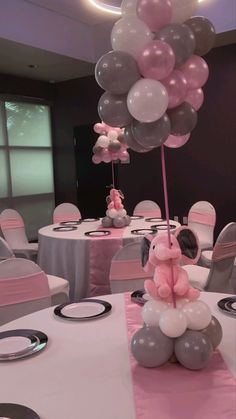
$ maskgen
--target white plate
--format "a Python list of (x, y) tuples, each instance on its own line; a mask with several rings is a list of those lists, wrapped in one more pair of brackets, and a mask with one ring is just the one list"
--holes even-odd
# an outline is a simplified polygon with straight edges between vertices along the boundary
[(112, 308), (111, 304), (107, 302), (102, 300), (92, 299), (84, 299), (80, 301), (75, 303), (67, 303), (56, 307), (54, 311), (55, 315), (65, 319), (72, 320), (87, 320), (96, 318), (104, 315), (108, 313)]
[(7, 337), (3, 339), (0, 340), (0, 354), (3, 355), (19, 352), (28, 349), (31, 344), (31, 340), (29, 338), (18, 336), (14, 336), (10, 337)]

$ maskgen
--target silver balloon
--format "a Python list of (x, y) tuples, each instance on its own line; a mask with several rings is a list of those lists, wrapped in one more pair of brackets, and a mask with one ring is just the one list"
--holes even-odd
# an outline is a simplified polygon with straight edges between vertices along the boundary
[(197, 113), (193, 107), (188, 103), (187, 102), (183, 102), (182, 104), (177, 107), (168, 110), (168, 116), (170, 120), (171, 126), (171, 134), (173, 135), (180, 136), (185, 135), (191, 132), (195, 127), (197, 123)]
[(153, 148), (161, 146), (167, 139), (170, 134), (170, 121), (167, 115), (165, 114), (160, 119), (154, 122), (149, 123), (145, 123), (134, 120), (131, 125), (132, 132), (134, 137), (141, 146), (146, 147), (153, 147)]
[(100, 146), (96, 145), (95, 145), (92, 150), (94, 154), (100, 155), (102, 152), (104, 148)]
[(110, 126), (115, 127), (123, 127), (131, 123), (132, 117), (129, 112), (127, 106), (127, 95), (115, 95), (108, 93), (110, 92), (105, 92), (101, 97), (98, 104), (98, 112), (100, 117), (103, 122)]
[(121, 217), (119, 216), (113, 219), (113, 226), (117, 228), (121, 228), (125, 227), (126, 223), (125, 225), (125, 221), (124, 217)]
[(108, 146), (108, 150), (112, 152), (116, 152), (120, 150), (121, 147), (121, 143), (117, 140), (111, 140)]
[(176, 61), (175, 67), (181, 66), (193, 53), (195, 49), (195, 39), (194, 35), (189, 26), (185, 25), (180, 25), (172, 23), (172, 24), (166, 26), (159, 31), (156, 35), (156, 39), (163, 41), (170, 45), (174, 52)]
[(124, 137), (126, 142), (129, 148), (134, 151), (141, 153), (144, 153), (149, 151), (153, 149), (153, 147), (145, 147), (140, 145), (136, 140), (133, 135), (132, 130), (130, 126), (128, 126), (125, 128)]
[(131, 87), (140, 77), (137, 65), (135, 60), (132, 56), (125, 52), (121, 51), (112, 51), (104, 55), (103, 55), (97, 63), (95, 69), (95, 75), (97, 83), (105, 90), (111, 93), (116, 94), (123, 94), (128, 92)]
[(131, 221), (131, 217), (127, 215), (125, 216), (124, 217), (125, 224), (126, 226), (130, 225)]
[(213, 347), (209, 337), (202, 333), (198, 331), (193, 331), (187, 330), (183, 335), (176, 339), (175, 344), (175, 354), (178, 361), (185, 367), (192, 370), (197, 370), (206, 367), (213, 354)]
[(112, 219), (110, 217), (106, 216), (102, 219), (102, 226), (107, 228), (112, 227)]
[(137, 331), (134, 335), (131, 342), (131, 350), (134, 357), (139, 364), (145, 367), (157, 367), (163, 364), (169, 360), (173, 353), (174, 344), (174, 340), (164, 335), (161, 331), (159, 327), (144, 327)]
[(209, 338), (212, 344), (213, 348), (213, 350), (217, 348), (217, 347), (220, 343), (222, 339), (223, 333), (222, 328), (220, 323), (216, 317), (212, 316), (211, 322), (210, 322), (209, 326), (202, 330), (200, 331)]

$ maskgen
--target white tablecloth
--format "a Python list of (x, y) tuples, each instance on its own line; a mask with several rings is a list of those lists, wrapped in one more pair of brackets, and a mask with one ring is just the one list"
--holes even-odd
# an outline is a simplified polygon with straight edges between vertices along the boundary
[[(49, 336), (49, 344), (43, 352), (31, 358), (7, 363), (1, 363), (0, 396), (0, 403), (7, 402), (23, 404), (35, 410), (42, 419), (136, 419), (133, 398), (124, 305), (124, 296), (119, 294), (102, 297), (113, 305), (112, 312), (106, 317), (88, 322), (74, 322), (64, 321), (53, 317), (53, 307), (24, 317), (1, 327), (0, 331), (21, 328), (27, 328), (41, 330)], [(202, 293), (201, 299), (210, 305), (212, 312), (219, 320), (223, 328), (223, 339), (219, 347), (221, 354), (232, 373), (236, 376), (236, 363), (235, 359), (236, 347), (236, 319), (220, 313), (216, 305), (217, 301), (227, 295), (216, 293)]]
[[(70, 284), (70, 295), (72, 299), (77, 299), (89, 296), (89, 287), (90, 283), (89, 272), (89, 244), (90, 240), (95, 240), (83, 234), (87, 231), (97, 230), (102, 221), (96, 221), (94, 222), (84, 222), (77, 226), (77, 230), (66, 232), (53, 231), (53, 228), (59, 226), (59, 224), (51, 225), (43, 228), (39, 230), (39, 247), (38, 262), (41, 268), (48, 274), (59, 276), (68, 280)], [(123, 245), (135, 240), (141, 240), (142, 236), (133, 235), (131, 231), (135, 229), (149, 228), (153, 225), (158, 224), (166, 224), (166, 222), (147, 222), (143, 219), (138, 220), (132, 220), (130, 225), (124, 229), (122, 240)], [(175, 225), (177, 229), (181, 225), (177, 222), (171, 220), (171, 224)], [(112, 235), (104, 240), (113, 240), (118, 238)], [(106, 278), (107, 284), (110, 278)]]

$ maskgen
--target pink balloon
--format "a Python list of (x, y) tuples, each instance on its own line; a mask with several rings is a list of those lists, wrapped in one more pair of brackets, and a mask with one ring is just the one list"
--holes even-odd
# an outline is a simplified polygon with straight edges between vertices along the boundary
[(94, 133), (95, 131), (97, 134), (101, 134), (105, 132), (104, 125), (99, 122), (93, 126)]
[(179, 148), (186, 144), (188, 141), (190, 137), (190, 133), (182, 136), (178, 136), (170, 135), (165, 142), (164, 145), (170, 148)]
[(172, 15), (172, 5), (170, 0), (137, 0), (137, 14), (139, 18), (147, 24), (151, 31), (155, 32), (164, 26), (170, 23)]
[(197, 89), (189, 90), (185, 98), (185, 101), (191, 104), (196, 111), (200, 109), (204, 101), (204, 94), (202, 89), (200, 88)]
[(121, 151), (119, 153), (119, 158), (121, 161), (125, 161), (128, 160), (129, 157), (129, 153), (125, 150)]
[(162, 79), (162, 83), (165, 87), (167, 91), (169, 98), (168, 108), (170, 109), (179, 106), (185, 99), (186, 95), (188, 91), (188, 86), (187, 81), (184, 75), (181, 71), (177, 70), (174, 70), (168, 77), (163, 80)]
[(209, 69), (207, 64), (205, 60), (199, 56), (195, 55), (193, 55), (179, 68), (183, 73), (185, 76), (188, 83), (189, 88), (192, 89), (197, 89), (203, 86), (206, 82), (208, 78), (209, 74)]
[(111, 160), (110, 151), (109, 153), (108, 149), (104, 149), (101, 154), (102, 161), (106, 163), (109, 163)]
[(171, 47), (166, 43), (162, 41), (156, 40), (152, 41), (146, 45), (140, 54), (138, 58), (138, 66), (141, 73), (144, 77), (156, 80), (161, 80), (168, 76), (172, 71), (174, 67), (175, 63), (175, 56), (173, 51)]
[(94, 164), (98, 164), (101, 163), (102, 160), (101, 160), (100, 156), (99, 156), (95, 154), (95, 155), (92, 156), (92, 161)]

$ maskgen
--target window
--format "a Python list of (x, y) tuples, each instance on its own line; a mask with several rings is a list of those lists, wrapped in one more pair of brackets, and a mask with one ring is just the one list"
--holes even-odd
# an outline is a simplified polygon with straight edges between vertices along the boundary
[(52, 149), (50, 121), (50, 110), (49, 106), (24, 102), (2, 101), (0, 104), (0, 211), (6, 208), (15, 208), (22, 216), (25, 222), (27, 234), (30, 240), (37, 238), (37, 232), (39, 228), (52, 222), (52, 214), (54, 207), (54, 191), (53, 172)]

